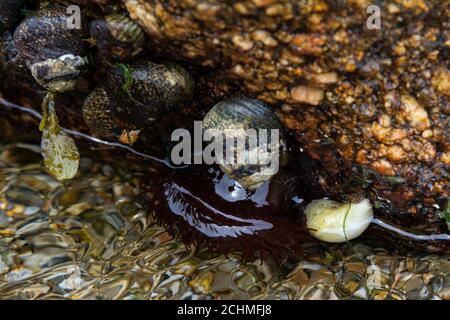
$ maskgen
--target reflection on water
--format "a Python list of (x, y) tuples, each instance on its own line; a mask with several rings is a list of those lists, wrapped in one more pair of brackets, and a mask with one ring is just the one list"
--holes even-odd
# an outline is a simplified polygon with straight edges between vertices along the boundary
[(270, 258), (242, 263), (237, 253), (226, 256), (214, 255), (194, 247), (187, 248), (155, 223), (153, 217), (144, 211), (134, 200), (140, 192), (138, 187), (141, 176), (124, 172), (116, 168), (84, 158), (78, 176), (70, 182), (60, 183), (43, 172), (40, 163), (39, 149), (34, 146), (20, 145), (0, 146), (0, 299), (241, 299), (245, 298), (262, 299), (450, 299), (450, 265), (449, 256), (430, 255), (421, 257), (397, 256), (382, 249), (355, 242), (344, 245), (323, 246), (316, 244), (306, 244), (304, 257), (277, 263)]

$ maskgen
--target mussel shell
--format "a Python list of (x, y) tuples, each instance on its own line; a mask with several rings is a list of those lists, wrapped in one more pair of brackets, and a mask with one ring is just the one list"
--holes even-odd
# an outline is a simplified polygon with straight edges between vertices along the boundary
[(32, 63), (49, 59), (56, 59), (64, 55), (69, 54), (77, 56), (85, 56), (86, 52), (86, 47), (82, 40), (86, 38), (86, 28), (83, 24), (81, 30), (69, 29), (68, 20), (69, 16), (66, 12), (66, 8), (58, 6), (59, 7), (47, 8), (39, 11), (23, 20), (14, 33), (14, 38), (15, 46), (23, 57)]
[(174, 107), (179, 106), (182, 102), (191, 98), (194, 86), (194, 81), (189, 72), (177, 64), (171, 63), (156, 63), (148, 61), (136, 62), (125, 66), (122, 65), (110, 71), (107, 76), (107, 82), (105, 86), (106, 91), (111, 102), (112, 111), (112, 115), (116, 123), (123, 129), (141, 128), (146, 124), (152, 123)]
[(128, 17), (121, 15), (108, 15), (104, 19), (92, 21), (90, 27), (90, 35), (95, 39), (98, 49), (102, 56), (105, 56), (109, 59), (113, 60), (124, 61), (137, 55), (143, 48), (145, 41), (144, 33), (141, 27), (134, 21)]
[(111, 139), (117, 139), (121, 132), (114, 122), (111, 116), (109, 99), (104, 88), (100, 86), (88, 95), (83, 106), (83, 117), (86, 123), (93, 133), (102, 138)]
[(21, 15), (21, 8), (23, 8), (24, 2), (23, 0), (2, 0), (0, 3), (0, 34), (6, 31), (10, 30), (20, 21)]

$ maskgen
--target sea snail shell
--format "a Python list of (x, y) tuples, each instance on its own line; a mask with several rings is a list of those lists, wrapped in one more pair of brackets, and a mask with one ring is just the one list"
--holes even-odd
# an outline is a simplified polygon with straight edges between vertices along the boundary
[(111, 102), (111, 114), (114, 120), (120, 128), (127, 129), (141, 129), (145, 126), (155, 121), (170, 110), (178, 106), (184, 101), (190, 99), (192, 95), (194, 87), (194, 81), (188, 71), (176, 64), (171, 62), (157, 63), (149, 61), (140, 61), (125, 65), (121, 65), (111, 70), (108, 74), (105, 87), (108, 96)]
[(92, 131), (97, 135), (102, 138), (114, 140), (120, 136), (121, 131), (114, 122), (110, 113), (110, 102), (108, 97), (104, 88), (100, 86), (89, 94), (84, 103), (82, 111), (85, 122)]
[(322, 241), (334, 243), (339, 243), (354, 239), (362, 234), (367, 228), (373, 220), (373, 211), (369, 200), (365, 199), (357, 203), (342, 203), (327, 199), (313, 200), (305, 209), (307, 228), (312, 236)]
[[(248, 129), (254, 129), (258, 135), (260, 129), (267, 130), (267, 141), (258, 141), (257, 146), (249, 146), (249, 150), (240, 150), (237, 145), (232, 151), (237, 157), (237, 154), (247, 152), (249, 157), (257, 155), (259, 151), (269, 150), (273, 152), (266, 153), (267, 158), (263, 159), (258, 156), (256, 163), (237, 163), (237, 160), (234, 164), (221, 163), (219, 158), (219, 165), (222, 171), (241, 185), (248, 190), (253, 191), (272, 178), (277, 172), (272, 170), (272, 166), (275, 160), (282, 165), (286, 157), (286, 144), (283, 132), (283, 128), (276, 115), (275, 110), (262, 102), (258, 100), (242, 97), (227, 99), (217, 104), (208, 112), (203, 121), (203, 130), (214, 129), (224, 133), (228, 139), (228, 134), (226, 130), (236, 130), (233, 134), (236, 139)], [(273, 140), (271, 129), (276, 129), (278, 133), (278, 141)], [(272, 141), (276, 142), (277, 153), (270, 149)]]
[(63, 92), (73, 89), (76, 81), (80, 76), (87, 63), (84, 57), (86, 54), (84, 42), (85, 34), (83, 26), (81, 30), (75, 29), (69, 29), (67, 22), (67, 18), (66, 8), (58, 7), (43, 9), (23, 20), (14, 33), (14, 43), (19, 53), (26, 61), (33, 76), (39, 84), (51, 91), (58, 92)]
[(111, 60), (122, 61), (126, 60), (135, 56), (142, 51), (145, 41), (144, 31), (142, 29), (137, 23), (128, 17), (115, 14), (106, 16), (104, 19), (92, 21), (90, 27), (90, 35), (94, 38), (100, 54), (105, 57)]
[(138, 137), (140, 130), (145, 129), (147, 125), (163, 116), (169, 109), (177, 106), (184, 98), (188, 98), (192, 94), (193, 86), (193, 80), (187, 71), (175, 64), (171, 63), (160, 64), (147, 61), (120, 66), (110, 71), (106, 85), (96, 88), (86, 99), (83, 106), (83, 115), (85, 122), (92, 132), (99, 137), (111, 140), (118, 140), (124, 143), (131, 144), (135, 142)]

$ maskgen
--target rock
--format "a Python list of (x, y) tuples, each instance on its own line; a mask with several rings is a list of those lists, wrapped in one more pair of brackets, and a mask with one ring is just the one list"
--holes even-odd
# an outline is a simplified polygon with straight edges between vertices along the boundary
[[(450, 56), (449, 0), (397, 1), (382, 7), (382, 30), (366, 30), (368, 1), (297, 1), (241, 0), (232, 4), (213, 0), (165, 2), (160, 0), (125, 0), (124, 6), (132, 19), (138, 22), (147, 33), (147, 56), (182, 61), (195, 71), (197, 83), (196, 100), (185, 109), (202, 113), (219, 101), (239, 94), (264, 101), (278, 110), (279, 117), (294, 134), (301, 148), (314, 160), (319, 168), (317, 175), (323, 192), (337, 198), (343, 194), (360, 193), (386, 209), (386, 215), (393, 216), (405, 225), (416, 226), (423, 231), (443, 230), (443, 223), (435, 213), (450, 199), (449, 163), (450, 141), (449, 137), (450, 97), (448, 87)], [(2, 81), (0, 91), (20, 90), (36, 94), (27, 84)], [(76, 118), (78, 109), (66, 108), (68, 124), (85, 128)], [(139, 138), (143, 146), (150, 145), (143, 131)], [(99, 80), (95, 76), (84, 85), (91, 88)], [(33, 100), (22, 97), (30, 105)], [(3, 81), (7, 75), (3, 73), (0, 77)]]

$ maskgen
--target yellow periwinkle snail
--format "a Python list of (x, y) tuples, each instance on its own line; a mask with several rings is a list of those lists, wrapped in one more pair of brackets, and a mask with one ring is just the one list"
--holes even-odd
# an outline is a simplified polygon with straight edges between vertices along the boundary
[(373, 220), (373, 211), (369, 200), (365, 199), (357, 203), (343, 203), (327, 199), (313, 200), (305, 210), (307, 228), (311, 235), (324, 242), (339, 243), (354, 239), (361, 235), (367, 228)]

